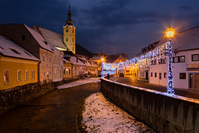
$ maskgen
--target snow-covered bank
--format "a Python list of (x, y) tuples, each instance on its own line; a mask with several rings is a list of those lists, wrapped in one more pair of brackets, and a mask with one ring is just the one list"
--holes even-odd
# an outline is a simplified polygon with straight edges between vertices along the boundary
[(80, 80), (73, 82), (58, 86), (57, 88), (59, 89), (63, 89), (77, 86), (86, 84), (96, 82), (100, 82), (100, 79), (98, 78), (90, 78), (88, 79)]
[(142, 123), (138, 121), (133, 117), (114, 105), (104, 98), (104, 97), (100, 92), (98, 93), (92, 94), (92, 95), (85, 99), (85, 110), (83, 111), (83, 115), (82, 122), (83, 128), (90, 133), (95, 132), (108, 133), (112, 132), (127, 133), (137, 133), (144, 132), (149, 133), (156, 132)]

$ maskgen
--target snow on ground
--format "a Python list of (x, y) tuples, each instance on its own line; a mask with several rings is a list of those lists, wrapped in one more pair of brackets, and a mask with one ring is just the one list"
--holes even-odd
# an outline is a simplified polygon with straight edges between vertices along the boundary
[(100, 79), (98, 78), (90, 78), (86, 79), (80, 80), (73, 82), (58, 86), (57, 88), (59, 89), (63, 89), (77, 86), (86, 84), (96, 82), (100, 82)]
[(90, 133), (96, 132), (103, 133), (129, 133), (138, 133), (142, 132), (149, 133), (156, 132), (137, 120), (135, 118), (123, 111), (119, 108), (104, 98), (104, 97), (100, 92), (90, 95), (85, 101), (85, 108), (82, 115), (82, 122), (83, 128)]

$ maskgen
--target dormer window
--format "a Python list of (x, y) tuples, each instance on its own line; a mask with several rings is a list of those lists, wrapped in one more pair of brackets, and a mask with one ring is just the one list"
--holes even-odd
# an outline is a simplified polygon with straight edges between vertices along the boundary
[(4, 50), (5, 49), (0, 46), (0, 50)]
[(8, 48), (16, 54), (21, 54), (19, 52), (14, 49), (10, 48)]
[(47, 41), (44, 40), (43, 42), (47, 45), (48, 44)]
[(26, 40), (26, 36), (24, 35), (22, 35), (21, 38), (21, 40)]

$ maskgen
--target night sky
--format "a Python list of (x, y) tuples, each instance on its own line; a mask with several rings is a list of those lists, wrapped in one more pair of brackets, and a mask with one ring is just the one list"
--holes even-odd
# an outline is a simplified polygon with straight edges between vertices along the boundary
[(199, 0), (1, 0), (0, 3), (1, 6), (0, 11), (0, 24), (15, 23), (23, 23), (31, 27), (34, 25), (38, 25), (45, 28), (52, 30), (59, 33), (62, 33), (62, 28), (66, 21), (67, 17), (69, 1), (71, 5), (72, 18), (76, 27), (76, 41), (84, 47), (94, 53), (99, 53), (104, 52), (108, 54), (114, 54), (124, 52), (128, 54), (130, 58), (139, 53), (143, 47), (160, 39), (163, 35), (166, 28), (170, 25), (180, 31), (197, 26), (199, 26)]

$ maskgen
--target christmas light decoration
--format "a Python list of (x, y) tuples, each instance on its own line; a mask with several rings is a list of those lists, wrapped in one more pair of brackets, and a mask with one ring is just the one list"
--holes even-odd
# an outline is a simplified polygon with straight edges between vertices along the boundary
[(173, 95), (174, 94), (173, 83), (173, 79), (172, 64), (172, 46), (171, 39), (170, 39), (167, 44), (168, 48), (169, 63), (168, 79), (167, 93)]

